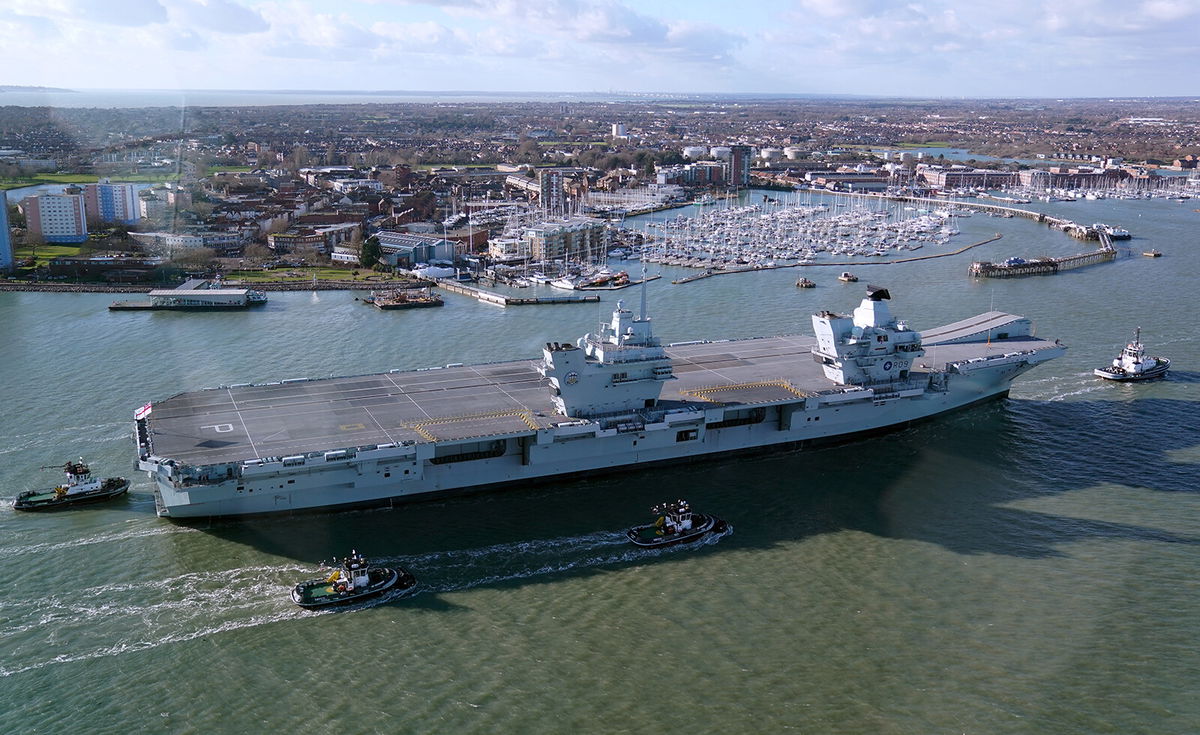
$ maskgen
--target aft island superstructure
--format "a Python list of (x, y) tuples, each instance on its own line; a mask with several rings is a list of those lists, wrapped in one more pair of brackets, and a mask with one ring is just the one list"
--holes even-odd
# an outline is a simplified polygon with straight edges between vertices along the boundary
[(1034, 337), (1029, 319), (994, 311), (922, 333), (890, 315), (888, 290), (869, 286), (867, 295), (850, 316), (824, 311), (811, 317), (815, 334), (662, 345), (652, 332), (643, 294), (639, 316), (618, 302), (610, 320), (574, 343), (547, 342), (540, 359), (384, 373), (375, 375), (230, 386), (185, 393), (142, 407), (135, 416), (139, 466), (153, 479), (158, 514), (175, 518), (253, 514), (386, 503), (433, 493), (486, 488), (736, 452), (803, 446), (901, 426), (1008, 393), (1014, 377), (1065, 352), (1063, 345)]

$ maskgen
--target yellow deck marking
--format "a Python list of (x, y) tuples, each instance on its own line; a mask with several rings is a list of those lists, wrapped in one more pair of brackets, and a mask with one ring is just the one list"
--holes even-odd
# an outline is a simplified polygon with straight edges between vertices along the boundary
[(717, 402), (710, 394), (764, 387), (778, 387), (786, 390), (798, 397), (803, 398), (809, 394), (794, 387), (787, 380), (775, 380), (706, 387), (680, 391), (680, 395), (686, 395), (701, 400), (712, 402)]
[(413, 431), (429, 441), (437, 441), (437, 437), (424, 428), (428, 426), (507, 417), (519, 417), (532, 431), (540, 428), (529, 411), (507, 411), (482, 414), (473, 414), (435, 419), (404, 425), (404, 427)]

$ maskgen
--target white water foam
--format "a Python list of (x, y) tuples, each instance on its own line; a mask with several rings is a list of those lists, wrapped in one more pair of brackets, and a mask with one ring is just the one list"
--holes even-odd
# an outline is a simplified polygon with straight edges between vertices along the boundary
[[(733, 526), (695, 542), (658, 549), (630, 548), (623, 533), (603, 532), (574, 537), (523, 542), (379, 560), (383, 563), (403, 563), (415, 567), (421, 574), (436, 574), (438, 569), (486, 568), (493, 566), (488, 560), (502, 555), (510, 564), (514, 558), (529, 556), (528, 563), (509, 572), (483, 575), (455, 582), (418, 584), (415, 590), (395, 591), (359, 604), (310, 612), (288, 604), (285, 610), (255, 614), (189, 630), (179, 630), (200, 616), (209, 618), (215, 613), (253, 612), (267, 605), (280, 606), (289, 583), (271, 581), (267, 578), (302, 573), (307, 568), (292, 564), (252, 566), (228, 570), (188, 573), (161, 580), (113, 583), (80, 590), (77, 594), (91, 602), (111, 594), (155, 593), (166, 598), (144, 604), (79, 602), (52, 596), (40, 599), (30, 612), (38, 618), (0, 629), (0, 639), (37, 629), (58, 631), (74, 623), (93, 631), (92, 620), (139, 617), (148, 633), (165, 626), (175, 629), (141, 640), (125, 641), (75, 654), (62, 654), (16, 667), (0, 666), (0, 679), (53, 665), (132, 653), (227, 632), (320, 614), (358, 610), (385, 604), (412, 595), (460, 591), (486, 585), (611, 564), (640, 561), (716, 543), (733, 532)], [(590, 552), (620, 546), (620, 551), (593, 553), (577, 559), (537, 563), (537, 558), (547, 553)], [(144, 533), (107, 535), (78, 541), (94, 543), (173, 531), (158, 529)], [(40, 550), (80, 544), (70, 541), (63, 545), (38, 545)]]

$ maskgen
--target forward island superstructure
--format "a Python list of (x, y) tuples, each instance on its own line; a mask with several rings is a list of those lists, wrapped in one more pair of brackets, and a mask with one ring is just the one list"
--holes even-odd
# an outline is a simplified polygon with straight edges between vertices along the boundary
[(869, 286), (867, 296), (849, 317), (825, 311), (812, 317), (816, 338), (800, 335), (662, 345), (653, 334), (643, 295), (638, 317), (618, 301), (609, 322), (573, 343), (547, 342), (540, 360), (451, 366), (362, 376), (235, 385), (184, 393), (140, 408), (135, 417), (139, 465), (153, 479), (158, 514), (174, 518), (256, 514), (386, 503), (433, 493), (490, 488), (729, 453), (804, 446), (897, 427), (1007, 394), (1015, 377), (1065, 352), (1063, 345), (1034, 337), (1029, 319), (994, 311), (921, 333), (890, 315), (888, 290)]

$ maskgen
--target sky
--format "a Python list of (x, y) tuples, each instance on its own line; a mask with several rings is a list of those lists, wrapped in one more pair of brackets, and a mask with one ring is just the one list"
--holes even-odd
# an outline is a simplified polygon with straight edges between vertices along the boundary
[(583, 92), (835, 94), (937, 97), (1063, 97), (1194, 96), (1200, 94), (1200, 0), (572, 0), (2, 0), (0, 8), (0, 84), (95, 89), (448, 90), (506, 92)]

